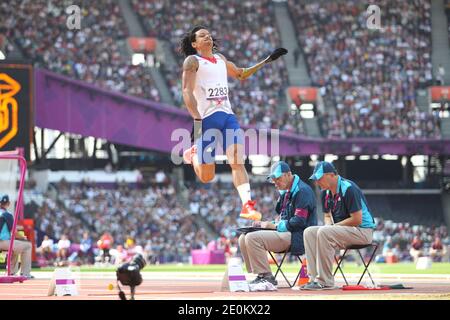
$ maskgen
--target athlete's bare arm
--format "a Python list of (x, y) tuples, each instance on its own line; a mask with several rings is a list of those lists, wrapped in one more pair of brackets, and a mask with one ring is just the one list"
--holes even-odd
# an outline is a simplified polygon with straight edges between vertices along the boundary
[(197, 106), (197, 102), (193, 94), (196, 78), (196, 73), (198, 69), (198, 63), (197, 59), (193, 56), (188, 56), (183, 63), (182, 84), (183, 99), (189, 112), (194, 119), (201, 119), (200, 113), (198, 111)]

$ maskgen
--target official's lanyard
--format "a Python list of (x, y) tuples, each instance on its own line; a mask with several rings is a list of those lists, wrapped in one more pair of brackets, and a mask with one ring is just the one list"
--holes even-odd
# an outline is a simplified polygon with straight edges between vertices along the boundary
[[(331, 213), (335, 213), (336, 211), (337, 205), (340, 198), (340, 194), (337, 192), (333, 197), (333, 208), (331, 209)], [(332, 192), (327, 192), (326, 195), (326, 203), (328, 203), (329, 195)]]
[(279, 212), (284, 213), (284, 211), (287, 205), (287, 201), (288, 201), (290, 195), (290, 191), (287, 191), (283, 200), (282, 206), (281, 209), (281, 211)]
[(339, 200), (340, 200), (340, 195), (341, 194), (337, 193), (334, 195), (333, 202), (334, 203), (332, 212), (336, 212), (337, 205)]
[(289, 188), (284, 197), (283, 202), (282, 204), (280, 213), (284, 213), (284, 211), (287, 205), (288, 200), (290, 196), (291, 189), (294, 182), (294, 180), (293, 180), (290, 187)]

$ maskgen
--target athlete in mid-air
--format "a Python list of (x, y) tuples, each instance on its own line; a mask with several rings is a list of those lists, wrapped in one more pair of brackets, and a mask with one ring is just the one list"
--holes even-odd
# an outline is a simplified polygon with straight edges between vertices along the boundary
[[(272, 54), (257, 64), (249, 68), (240, 68), (217, 52), (217, 43), (208, 30), (202, 26), (196, 26), (181, 39), (180, 50), (186, 57), (183, 65), (182, 82), (183, 98), (187, 108), (194, 121), (192, 138), (193, 146), (184, 152), (183, 157), (185, 162), (193, 165), (194, 170), (199, 179), (204, 183), (210, 182), (215, 177), (215, 165), (214, 161), (215, 149), (218, 139), (213, 138), (206, 132), (210, 129), (220, 130), (222, 141), (222, 146), (231, 167), (233, 182), (238, 192), (243, 204), (240, 217), (254, 220), (261, 220), (261, 214), (255, 208), (256, 202), (251, 200), (251, 190), (247, 173), (244, 164), (243, 157), (244, 149), (242, 132), (236, 117), (232, 110), (228, 95), (228, 76), (240, 80), (245, 80), (265, 65), (287, 53), (287, 49), (281, 48), (274, 50)], [(229, 131), (237, 133), (230, 138)]]

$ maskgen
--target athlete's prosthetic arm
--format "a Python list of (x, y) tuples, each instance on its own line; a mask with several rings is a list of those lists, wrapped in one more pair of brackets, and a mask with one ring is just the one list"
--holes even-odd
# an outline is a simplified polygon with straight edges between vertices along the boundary
[(253, 66), (248, 68), (243, 68), (242, 72), (236, 76), (240, 80), (244, 80), (251, 76), (265, 65), (277, 59), (281, 56), (287, 54), (288, 50), (284, 48), (278, 48), (272, 52), (267, 58)]

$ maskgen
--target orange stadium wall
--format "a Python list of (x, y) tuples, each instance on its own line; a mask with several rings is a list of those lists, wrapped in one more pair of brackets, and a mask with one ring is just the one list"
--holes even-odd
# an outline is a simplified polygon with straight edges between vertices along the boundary
[(434, 87), (430, 87), (429, 92), (430, 92), (429, 96), (431, 97), (431, 101), (434, 102), (450, 101), (450, 86), (432, 86)]
[(140, 37), (129, 37), (128, 39), (128, 43), (130, 47), (134, 52), (143, 53), (150, 53), (155, 51), (157, 45), (157, 41), (155, 38), (145, 37), (146, 38)]
[(298, 106), (306, 102), (310, 103), (314, 103), (317, 102), (317, 95), (318, 91), (317, 88), (313, 87), (290, 87), (288, 90), (289, 95), (294, 104)]

